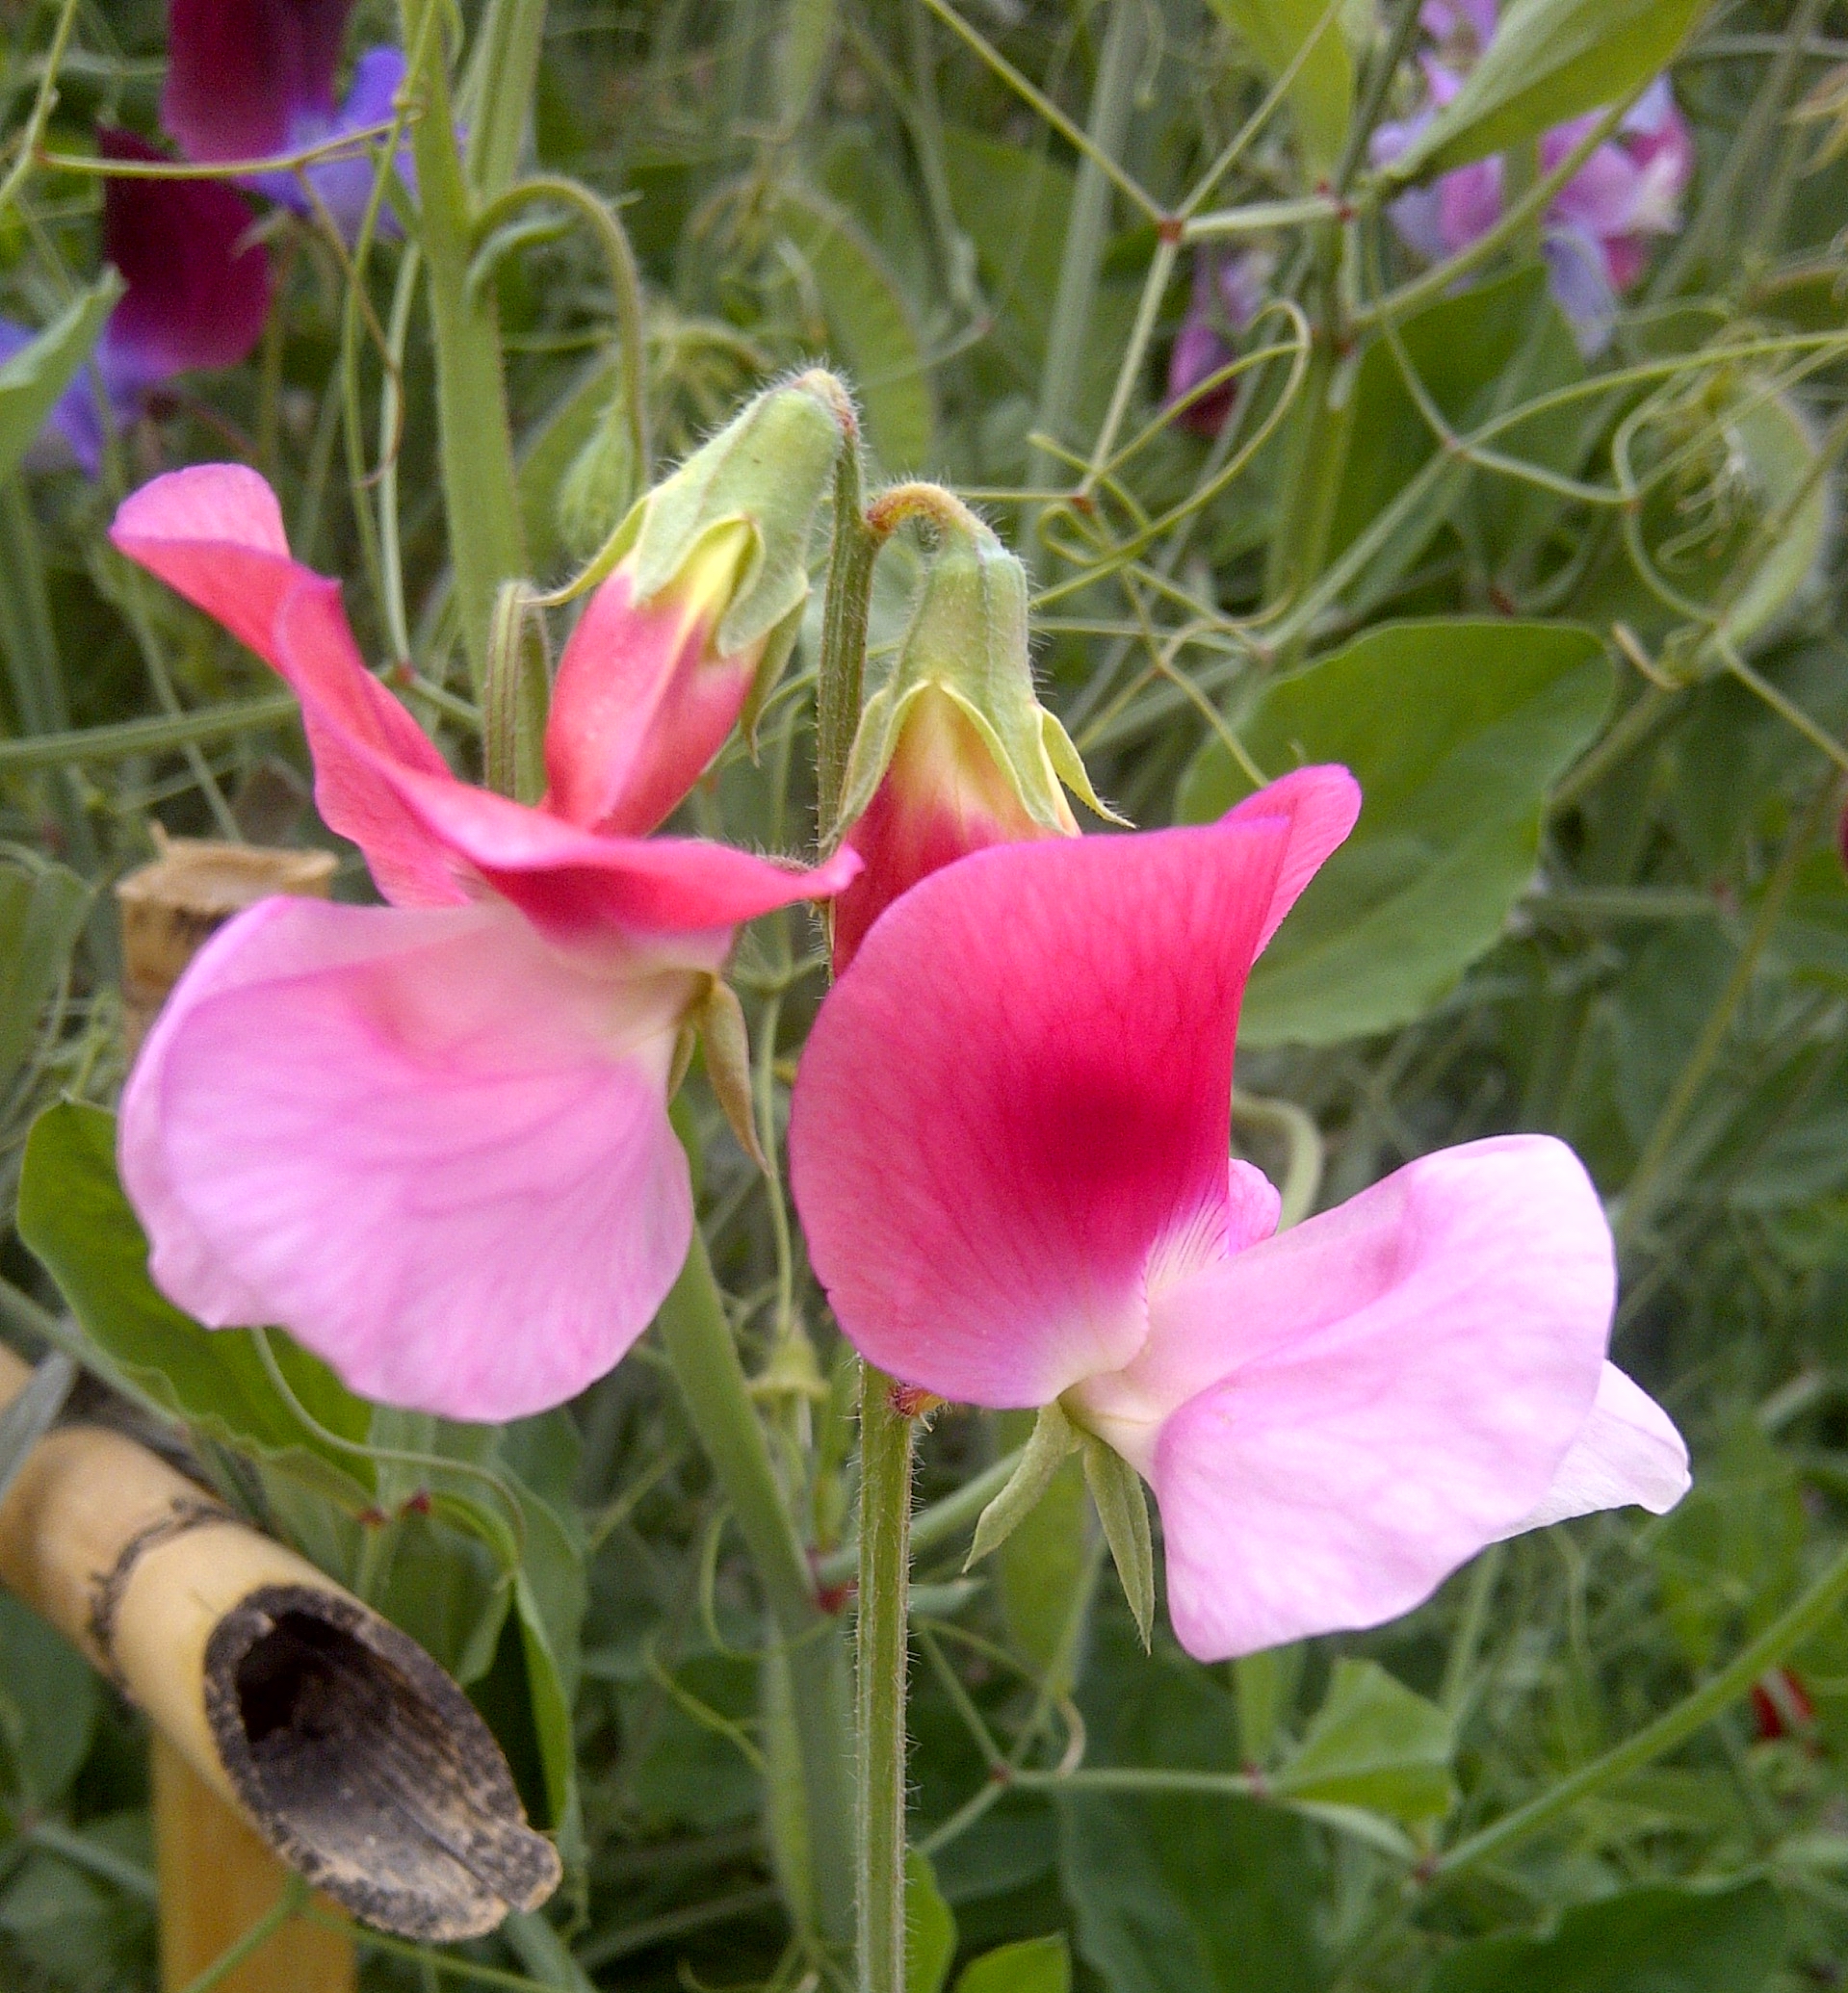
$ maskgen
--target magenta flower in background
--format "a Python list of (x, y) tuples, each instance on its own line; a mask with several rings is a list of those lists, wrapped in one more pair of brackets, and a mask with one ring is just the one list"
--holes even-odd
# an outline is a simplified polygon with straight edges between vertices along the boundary
[[(1602, 349), (1614, 328), (1618, 298), (1644, 274), (1652, 238), (1675, 232), (1694, 165), (1693, 142), (1664, 75), (1657, 78), (1627, 114), (1613, 138), (1597, 147), (1549, 203), (1544, 219), (1543, 246), (1553, 294), (1588, 355)], [(1491, 229), (1502, 212), (1503, 161), (1497, 157), (1473, 162), (1401, 196), (1388, 211), (1408, 246), (1433, 263), (1456, 252)], [(1437, 46), (1421, 59), (1429, 100), (1411, 120), (1382, 126), (1373, 138), (1373, 159), (1382, 166), (1397, 158), (1461, 88), (1464, 74), (1497, 31), (1497, 0), (1426, 0), (1419, 18)], [(1541, 171), (1553, 170), (1598, 120), (1595, 112), (1545, 133), (1539, 145)]]
[[(358, 56), (345, 102), (335, 102), (335, 79), (351, 0), (169, 0), (169, 73), (162, 102), (162, 120), (189, 158), (201, 164), (247, 160), (293, 152), (386, 122), (405, 72), (403, 53), (390, 45), (367, 49)], [(304, 170), (315, 194), (350, 241), (358, 230), (374, 184), (375, 163), (361, 151), (353, 156), (316, 163)], [(250, 175), (247, 185), (299, 214), (312, 215), (314, 205), (294, 170)], [(411, 183), (410, 153), (405, 146), (396, 162), (401, 178)], [(380, 210), (380, 227), (394, 227), (388, 207)]]
[[(859, 867), (850, 852), (811, 873), (707, 841), (612, 834), (645, 796), (679, 799), (716, 747), (707, 730), (671, 725), (635, 746), (552, 720), (546, 746), (555, 797), (533, 809), (463, 783), (359, 658), (334, 584), (291, 560), (274, 495), (252, 471), (221, 464), (172, 473), (131, 496), (112, 529), (116, 545), (218, 619), (280, 672), (300, 699), (324, 820), (361, 847), (387, 907), (272, 898), (227, 924), (194, 961), (151, 1032), (124, 1092), (118, 1142), (122, 1180), (150, 1235), (152, 1276), (166, 1294), (209, 1326), (280, 1324), (371, 1398), (460, 1418), (504, 1420), (560, 1403), (612, 1366), (644, 1330), (684, 1262), (694, 1219), (686, 1157), (667, 1117), (668, 1083), (682, 1028), (710, 994), (741, 920), (840, 889)], [(705, 653), (716, 612), (698, 561), (689, 586), (630, 606), (625, 582), (583, 617), (561, 662), (560, 685), (610, 681), (612, 710), (646, 712), (652, 684), (680, 682), (686, 655)]]
[[(1247, 328), (1262, 308), (1275, 260), (1263, 251), (1252, 250), (1230, 256), (1208, 249), (1195, 255), (1189, 309), (1170, 351), (1164, 405), (1174, 406), (1236, 356), (1236, 336)], [(1175, 418), (1184, 427), (1208, 438), (1217, 434), (1236, 399), (1236, 382), (1229, 381), (1187, 403)]]
[(1615, 1289), (1612, 1241), (1598, 1196), (1571, 1150), (1549, 1137), (1507, 1135), (1421, 1157), (1346, 1204), (1277, 1236), (1278, 1195), (1254, 1167), (1228, 1159), (1234, 1035), (1251, 961), (1354, 820), (1361, 798), (1345, 769), (1300, 769), (1206, 828), (994, 845), (928, 875), (881, 916), (822, 1007), (795, 1083), (790, 1144), (794, 1186), (814, 1262), (844, 1331), (868, 1359), (910, 1385), (997, 1409), (1059, 1404), (1073, 1421), (1115, 1449), (1153, 1486), (1165, 1535), (1170, 1613), (1183, 1646), (1205, 1661), (1401, 1615), (1488, 1542), (1544, 1522), (1630, 1501), (1666, 1511), (1687, 1488), (1686, 1450), (1663, 1411), (1605, 1359)]
[[(261, 336), (271, 301), (270, 267), (266, 249), (246, 240), (255, 219), (247, 203), (228, 188), (203, 181), (112, 177), (104, 181), (103, 252), (127, 286), (106, 324), (91, 367), (75, 377), (55, 407), (48, 425), (90, 477), (98, 475), (106, 432), (97, 383), (117, 427), (138, 420), (153, 392), (180, 373), (235, 366), (247, 356)], [(104, 159), (153, 163), (164, 156), (133, 134), (105, 128), (98, 133), (99, 151)], [(0, 362), (24, 347), (35, 336), (27, 327), (0, 320)]]

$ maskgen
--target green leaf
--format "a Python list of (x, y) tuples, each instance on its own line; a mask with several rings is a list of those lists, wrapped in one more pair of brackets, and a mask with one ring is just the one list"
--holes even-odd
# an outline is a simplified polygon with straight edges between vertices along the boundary
[(1664, 68), (1706, 8), (1705, 0), (1515, 0), (1503, 10), (1495, 37), (1454, 97), (1390, 170), (1397, 181), (1440, 172), (1508, 148), (1583, 113), (1628, 98)]
[(1082, 1451), (1085, 1476), (1129, 1604), (1145, 1648), (1151, 1643), (1155, 1609), (1154, 1556), (1146, 1495), (1138, 1473), (1103, 1440), (1086, 1437)]
[(11, 1787), (30, 1805), (40, 1810), (54, 1806), (69, 1788), (90, 1750), (101, 1708), (100, 1679), (83, 1657), (45, 1621), (10, 1593), (0, 1592), (0, 1733), (14, 1774)]
[(111, 270), (90, 290), (79, 295), (40, 335), (0, 365), (0, 483), (11, 478), (40, 432), (58, 400), (89, 357), (122, 289), (122, 282)]
[(941, 1993), (954, 1956), (957, 1939), (955, 1917), (939, 1890), (929, 1859), (916, 1849), (909, 1849), (905, 1857), (906, 1968), (905, 1980), (906, 1993)]
[(1071, 1965), (1068, 1945), (1062, 1933), (1005, 1945), (973, 1961), (957, 1980), (956, 1993), (1071, 1993)]
[(1568, 1910), (1551, 1937), (1497, 1936), (1465, 1945), (1443, 1961), (1429, 1984), (1428, 1993), (1757, 1993), (1780, 1963), (1783, 1946), (1783, 1911), (1775, 1888), (1761, 1880), (1716, 1892), (1663, 1886), (1633, 1890)]
[(1453, 1721), (1445, 1711), (1410, 1690), (1371, 1661), (1345, 1659), (1336, 1662), (1329, 1690), (1301, 1745), (1274, 1776), (1278, 1794), (1316, 1802), (1364, 1807), (1414, 1825), (1443, 1817), (1457, 1797), (1450, 1771), (1454, 1747)]
[(1281, 76), (1305, 43), (1314, 37), (1314, 46), (1295, 73), (1287, 94), (1311, 179), (1327, 174), (1340, 162), (1352, 114), (1354, 78), (1352, 59), (1340, 28), (1340, 10), (1323, 0), (1210, 0), (1215, 13), (1244, 39), (1260, 65), (1273, 80)]
[(1080, 1443), (1078, 1435), (1055, 1402), (1040, 1410), (1020, 1461), (1008, 1482), (981, 1513), (964, 1567), (965, 1571), (1000, 1547), (1034, 1509), (1047, 1491), (1059, 1467)]
[(846, 371), (862, 408), (868, 440), (886, 470), (896, 473), (919, 470), (930, 460), (935, 418), (933, 396), (922, 342), (910, 307), (873, 245), (847, 210), (810, 189), (785, 184), (776, 194), (773, 220), (808, 269), (825, 319), (832, 356)]
[(44, 1007), (56, 990), (91, 901), (86, 882), (62, 866), (48, 865), (29, 870), (12, 863), (0, 865), (0, 1100), (4, 1100), (35, 1047)]
[[(266, 1371), (249, 1330), (208, 1331), (174, 1307), (154, 1287), (147, 1274), (147, 1241), (116, 1176), (114, 1117), (92, 1106), (66, 1100), (40, 1114), (29, 1137), (22, 1165), (17, 1224), (21, 1236), (49, 1271), (90, 1339), (84, 1357), (105, 1376), (160, 1411), (240, 1452), (259, 1457), (353, 1512), (370, 1505), (375, 1481), (368, 1462), (328, 1447), (300, 1423)], [(370, 1411), (319, 1361), (279, 1335), (271, 1336), (278, 1364), (311, 1416), (341, 1437), (365, 1440)]]
[[(1326, 1044), (1404, 1023), (1427, 1011), (1496, 941), (1533, 871), (1546, 790), (1595, 737), (1611, 697), (1612, 671), (1595, 635), (1572, 625), (1448, 620), (1383, 625), (1303, 670), (1266, 686), (1236, 731), (1257, 765), (1275, 776), (1305, 763), (1341, 762), (1357, 775), (1365, 800), (1355, 832), (1312, 884), (1256, 967), (1245, 996), (1239, 1034), (1244, 1045)], [(1252, 789), (1223, 743), (1211, 740), (1196, 755), (1182, 783), (1177, 815), (1184, 823), (1213, 820)]]
[(65, 1403), (78, 1371), (72, 1359), (61, 1351), (51, 1351), (39, 1360), (22, 1390), (0, 1411), (0, 1502), (39, 1439), (48, 1431)]

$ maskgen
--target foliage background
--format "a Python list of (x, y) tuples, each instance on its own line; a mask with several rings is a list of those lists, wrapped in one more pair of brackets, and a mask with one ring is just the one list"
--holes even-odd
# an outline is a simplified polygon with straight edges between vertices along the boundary
[[(1500, 1128), (1548, 1129), (1584, 1153), (1608, 1198), (1625, 1257), (1616, 1348), (1691, 1435), (1698, 1482), (1662, 1522), (1609, 1515), (1516, 1540), (1381, 1632), (1215, 1668), (1143, 1655), (1066, 1481), (974, 1583), (948, 1539), (922, 1562), (914, 1620), (915, 1836), (933, 1865), (919, 1984), (1002, 1943), (1063, 1938), (1075, 1985), (1116, 1993), (1782, 1993), (1848, 1980), (1848, 898), (1834, 840), (1848, 686), (1830, 497), (1842, 435), (1847, 164), (1793, 111), (1848, 58), (1848, 18), (1827, 0), (1718, 5), (1702, 16), (1672, 66), (1700, 169), (1684, 223), (1590, 375), (1548, 297), (1534, 241), (1515, 229), (1463, 284), (1429, 283), (1396, 246), (1350, 141), (1356, 219), (1328, 220), (1316, 123), (1404, 110), (1401, 71), (1377, 97), (1398, 5), (1340, 11), (1356, 57), (1348, 91), (1310, 65), (1195, 212), (1285, 204), (1268, 246), (1281, 307), (1259, 322), (1232, 423), (1215, 441), (1158, 422), (1191, 259), (1158, 228), (1266, 99), (1276, 55), (1242, 36), (1239, 0), (554, 0), (533, 110), (533, 148), (621, 206), (646, 286), (647, 384), (663, 461), (766, 378), (812, 354), (854, 380), (878, 462), (952, 483), (1028, 554), (1045, 694), (1083, 748), (1100, 790), (1142, 824), (1220, 809), (1297, 759), (1348, 759), (1370, 799), (1355, 843), (1307, 901), (1254, 982), (1240, 1051), (1237, 1136), (1275, 1174), (1326, 1202), (1413, 1154)], [(70, 1347), (204, 1473), (388, 1611), (469, 1682), (560, 1829), (571, 1875), (553, 1928), (527, 1927), (471, 1950), (476, 1964), (534, 1984), (640, 1988), (797, 1981), (767, 1859), (757, 1723), (760, 1630), (746, 1571), (670, 1383), (648, 1346), (567, 1411), (498, 1433), (440, 1427), (352, 1400), (294, 1352), (293, 1403), (242, 1334), (205, 1338), (148, 1290), (99, 1117), (121, 1079), (118, 967), (108, 886), (152, 854), (155, 829), (275, 841), (325, 838), (306, 804), (304, 750), (287, 698), (248, 656), (110, 553), (102, 531), (121, 492), (160, 467), (247, 457), (270, 476), (300, 558), (346, 579), (367, 649), (454, 755), (480, 753), (447, 573), (429, 363), (400, 245), (375, 244), (359, 278), (328, 239), (282, 219), (272, 226), (279, 298), (259, 355), (241, 371), (187, 383), (119, 442), (100, 482), (26, 469), (0, 489), (0, 1312), (29, 1349)], [(138, 1721), (25, 1609), (0, 1598), (0, 1972), (25, 1989), (152, 1984), (146, 1791)], [(509, 246), (494, 281), (533, 574), (556, 579), (584, 554), (634, 478), (602, 420), (614, 384), (611, 301), (595, 245), (562, 225)], [(685, 1097), (715, 1257), (782, 1462), (824, 1555), (852, 1510), (850, 1374), (775, 1189), (747, 1167), (697, 1075)], [(164, 26), (148, 0), (82, 0), (46, 145), (81, 154), (99, 119), (151, 130)], [(0, 304), (45, 324), (94, 276), (98, 181), (39, 168), (0, 208)], [(759, 757), (735, 751), (689, 807), (699, 827), (795, 849), (809, 834), (810, 634)], [(759, 923), (740, 963), (772, 1139), (820, 989), (806, 917)], [(925, 1442), (924, 1498), (935, 1498), (1019, 1441), (1003, 1417), (944, 1414)], [(12, 0), (6, 128), (34, 98), (56, 10)], [(1057, 1941), (963, 1980), (972, 1993), (1064, 1984)], [(1692, 11), (1641, 3), (1598, 17), (1621, 38), (1674, 44)], [(880, 568), (874, 659), (903, 615), (911, 576), (902, 548)], [(368, 1983), (429, 1984), (428, 1958), (373, 1954)], [(1603, 1756), (1668, 1712), (1693, 1710), (1658, 1752)], [(357, 40), (396, 38), (394, 10), (363, 0)], [(1818, 1580), (1837, 1588), (1801, 1622), (1785, 1615)]]

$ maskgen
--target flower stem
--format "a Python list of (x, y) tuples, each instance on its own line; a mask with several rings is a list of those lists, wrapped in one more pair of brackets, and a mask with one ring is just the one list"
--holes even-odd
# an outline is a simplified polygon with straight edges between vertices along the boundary
[(860, 1760), (860, 1805), (856, 1852), (859, 1903), (858, 1993), (905, 1993), (905, 1772), (913, 1419), (898, 1399), (898, 1386), (882, 1372), (868, 1364), (863, 1368), (861, 1407), (861, 1491), (857, 1715)]
[(774, 1469), (768, 1441), (754, 1407), (702, 1237), (695, 1230), (686, 1265), (659, 1313), (661, 1336), (696, 1434), (748, 1548), (788, 1667), (788, 1691), (799, 1752), (809, 1856), (808, 1898), (820, 1939), (844, 1947), (852, 1929), (852, 1817), (845, 1680), (838, 1625), (817, 1599), (808, 1561)]

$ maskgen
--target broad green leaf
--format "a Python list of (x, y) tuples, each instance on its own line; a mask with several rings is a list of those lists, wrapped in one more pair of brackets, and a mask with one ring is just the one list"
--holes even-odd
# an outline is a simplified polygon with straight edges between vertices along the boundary
[(1311, 179), (1328, 174), (1339, 162), (1346, 139), (1353, 107), (1354, 65), (1341, 30), (1340, 0), (1331, 6), (1328, 0), (1210, 0), (1215, 13), (1243, 37), (1260, 65), (1273, 80), (1281, 76), (1308, 40), (1315, 39), (1291, 82), (1288, 96)]
[(0, 1592), (0, 1736), (14, 1775), (9, 1786), (37, 1809), (52, 1808), (64, 1797), (88, 1754), (101, 1708), (100, 1680), (86, 1660), (42, 1618), (11, 1594)]
[(1757, 1993), (1780, 1963), (1783, 1944), (1784, 1911), (1772, 1885), (1760, 1880), (1715, 1892), (1665, 1886), (1635, 1889), (1568, 1910), (1550, 1937), (1497, 1936), (1465, 1945), (1443, 1961), (1429, 1984), (1429, 1993)]
[[(117, 1178), (114, 1116), (92, 1106), (66, 1100), (40, 1114), (25, 1146), (17, 1220), (20, 1235), (50, 1272), (89, 1338), (85, 1355), (105, 1377), (203, 1435), (241, 1452), (259, 1457), (353, 1512), (371, 1504), (375, 1479), (368, 1462), (326, 1446), (299, 1421), (267, 1373), (249, 1330), (207, 1331), (166, 1301), (147, 1277), (147, 1239)], [(340, 1437), (364, 1441), (370, 1410), (315, 1359), (274, 1333), (271, 1342), (285, 1377), (310, 1415)]]
[(905, 1855), (906, 1993), (942, 1993), (956, 1949), (956, 1919), (940, 1892), (929, 1859), (916, 1849), (909, 1849)]
[(1295, 1702), (1305, 1651), (1300, 1642), (1239, 1657), (1232, 1664), (1241, 1754), (1248, 1763), (1261, 1766), (1269, 1763)]
[(887, 470), (896, 473), (919, 470), (930, 459), (934, 423), (933, 396), (921, 338), (909, 306), (880, 256), (850, 213), (825, 196), (806, 188), (787, 184), (777, 192), (773, 220), (807, 268), (825, 317), (831, 355), (846, 372), (862, 409), (869, 442)]
[(1011, 1943), (973, 1960), (957, 1980), (956, 1993), (1071, 1993), (1071, 1966), (1069, 1950), (1063, 1934)]
[(58, 400), (89, 357), (123, 287), (115, 272), (107, 272), (97, 284), (80, 295), (38, 337), (0, 365), (0, 483), (13, 475), (42, 428)]
[[(1429, 304), (1404, 321), (1396, 351), (1384, 338), (1367, 346), (1350, 387), (1352, 413), (1344, 430), (1344, 457), (1330, 524), (1327, 557), (1332, 561), (1355, 543), (1439, 452), (1440, 441), (1405, 381), (1408, 366), (1453, 432), (1466, 434), (1545, 392), (1569, 385), (1584, 374), (1576, 345), (1548, 294), (1545, 272), (1530, 267)], [(1403, 575), (1470, 493), (1477, 494), (1481, 532), (1502, 553), (1546, 497), (1456, 460), (1447, 464), (1426, 500), (1398, 523), (1341, 594), (1350, 611), (1362, 612)], [(1582, 414), (1571, 408), (1523, 424), (1496, 438), (1500, 453), (1558, 471), (1574, 470)]]
[(1303, 1800), (1364, 1807), (1414, 1825), (1443, 1817), (1456, 1799), (1450, 1769), (1454, 1747), (1453, 1723), (1445, 1711), (1408, 1689), (1373, 1662), (1346, 1659), (1336, 1662), (1328, 1694), (1301, 1745), (1274, 1775), (1278, 1793)]
[[(1359, 779), (1365, 801), (1356, 830), (1309, 888), (1257, 965), (1246, 992), (1239, 1032), (1245, 1045), (1326, 1044), (1405, 1023), (1435, 1005), (1497, 937), (1533, 872), (1546, 790), (1595, 737), (1611, 697), (1612, 671), (1595, 635), (1572, 625), (1447, 619), (1385, 625), (1261, 691), (1236, 731), (1257, 766), (1275, 777), (1301, 764), (1342, 763)], [(1182, 783), (1177, 815), (1184, 823), (1213, 820), (1252, 789), (1224, 744), (1212, 739), (1196, 755)]]
[(1502, 12), (1495, 37), (1454, 97), (1391, 169), (1395, 181), (1442, 172), (1536, 137), (1552, 126), (1632, 95), (1663, 69), (1705, 11), (1706, 0), (1513, 0)]
[(48, 865), (30, 870), (10, 862), (0, 866), (0, 1101), (4, 1100), (31, 1052), (38, 1036), (43, 1008), (54, 993), (90, 907), (91, 893), (84, 881), (62, 866)]

